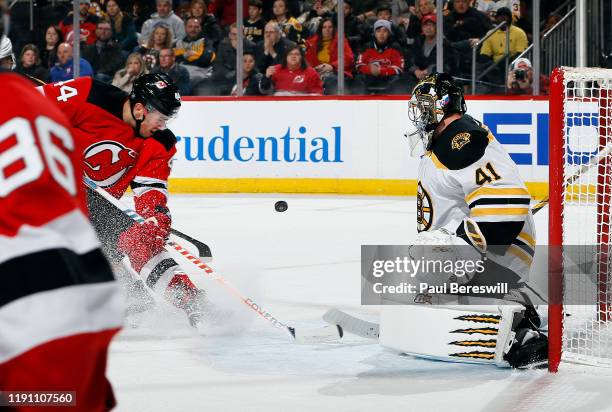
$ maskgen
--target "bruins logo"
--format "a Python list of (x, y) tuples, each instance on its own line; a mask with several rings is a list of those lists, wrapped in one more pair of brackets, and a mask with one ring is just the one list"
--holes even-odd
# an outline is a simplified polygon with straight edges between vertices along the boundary
[(453, 137), (451, 142), (451, 146), (453, 150), (461, 150), (464, 146), (470, 142), (470, 133), (465, 132), (457, 134)]
[(418, 232), (426, 231), (430, 229), (432, 224), (433, 218), (433, 206), (430, 195), (427, 192), (419, 182), (417, 186), (417, 228)]

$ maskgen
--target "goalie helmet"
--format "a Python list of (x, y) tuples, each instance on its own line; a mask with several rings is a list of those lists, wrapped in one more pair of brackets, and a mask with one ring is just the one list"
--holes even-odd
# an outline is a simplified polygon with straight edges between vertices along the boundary
[(134, 82), (132, 90), (130, 94), (130, 101), (133, 108), (136, 103), (142, 103), (149, 110), (155, 110), (168, 118), (172, 118), (176, 116), (181, 105), (180, 95), (176, 86), (170, 77), (164, 73), (153, 73), (143, 75), (137, 78)]
[[(422, 142), (426, 150), (430, 150), (432, 142), (433, 132), (445, 116), (455, 113), (465, 113), (467, 109), (461, 87), (456, 85), (452, 77), (446, 73), (434, 73), (421, 80), (413, 89), (412, 96), (409, 102), (409, 110), (408, 115), (410, 120), (416, 128), (416, 131), (409, 136), (417, 135)], [(412, 150), (416, 145), (418, 138), (412, 142)]]

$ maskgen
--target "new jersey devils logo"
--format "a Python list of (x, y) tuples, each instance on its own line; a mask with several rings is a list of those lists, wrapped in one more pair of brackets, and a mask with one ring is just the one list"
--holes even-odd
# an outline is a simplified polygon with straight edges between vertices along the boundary
[(87, 148), (84, 153), (85, 174), (99, 186), (105, 188), (112, 186), (123, 177), (132, 166), (137, 153), (115, 141), (103, 141), (92, 145)]

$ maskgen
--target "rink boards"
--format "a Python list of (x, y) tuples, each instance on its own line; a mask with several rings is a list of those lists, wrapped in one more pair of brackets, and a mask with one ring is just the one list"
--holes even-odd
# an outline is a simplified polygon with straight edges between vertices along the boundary
[[(374, 195), (414, 195), (419, 157), (411, 157), (409, 140), (403, 135), (415, 131), (407, 119), (407, 97), (394, 96), (386, 98), (278, 98), (274, 99), (186, 98), (178, 118), (170, 126), (178, 137), (177, 154), (173, 163), (171, 186), (173, 192), (201, 193), (228, 192), (369, 194)], [(519, 166), (520, 172), (534, 197), (546, 196), (548, 189), (548, 100), (540, 98), (480, 97), (468, 100), (469, 113), (486, 124)], [(579, 110), (597, 111), (588, 107)]]

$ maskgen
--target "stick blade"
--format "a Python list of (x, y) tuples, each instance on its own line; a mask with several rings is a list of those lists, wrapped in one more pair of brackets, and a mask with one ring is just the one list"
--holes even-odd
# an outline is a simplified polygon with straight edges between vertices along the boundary
[(336, 341), (342, 338), (343, 334), (342, 328), (337, 325), (330, 325), (312, 329), (289, 328), (291, 333), (295, 339), (296, 342), (302, 344), (308, 344), (330, 342)]
[(336, 325), (346, 332), (365, 338), (378, 340), (379, 336), (379, 324), (360, 319), (337, 309), (329, 309), (323, 316), (323, 320), (324, 320), (332, 325)]

